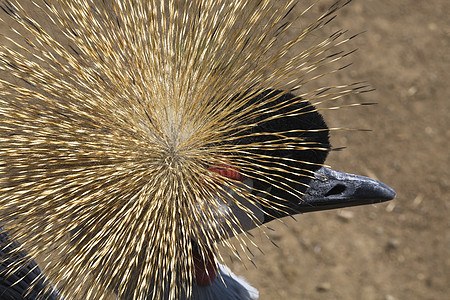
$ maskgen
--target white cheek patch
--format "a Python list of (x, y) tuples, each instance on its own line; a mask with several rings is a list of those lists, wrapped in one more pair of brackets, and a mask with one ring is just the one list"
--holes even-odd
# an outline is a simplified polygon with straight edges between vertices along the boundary
[[(215, 214), (215, 217), (206, 222), (213, 222), (216, 224), (212, 227), (208, 227), (208, 224), (200, 223), (197, 225), (201, 228), (215, 228), (216, 232), (210, 232), (217, 240), (230, 237), (255, 228), (264, 222), (264, 214), (260, 204), (251, 202), (237, 193), (231, 188), (224, 187), (223, 197), (216, 196), (214, 206), (213, 204), (203, 203), (203, 205), (208, 205), (211, 213)], [(253, 188), (253, 180), (246, 178), (242, 182), (239, 187), (242, 190), (246, 190), (247, 193), (251, 193)], [(205, 237), (197, 236), (196, 239), (202, 239)], [(197, 204), (198, 209), (201, 209), (199, 204)], [(231, 196), (233, 200), (230, 199)]]
[[(227, 193), (234, 198), (234, 201), (225, 202), (221, 199), (219, 200), (222, 205), (222, 209), (221, 214), (226, 215), (230, 215), (235, 216), (231, 219), (237, 220), (239, 224), (234, 224), (234, 231), (240, 232), (243, 231), (248, 231), (258, 226), (263, 223), (264, 219), (264, 214), (261, 207), (258, 203), (251, 203), (250, 201), (236, 193), (234, 190), (227, 188)], [(242, 188), (247, 190), (248, 193), (251, 193), (253, 186), (253, 180), (247, 178), (243, 180)], [(228, 227), (227, 231), (231, 233), (232, 232)], [(235, 202), (239, 203), (238, 206)]]

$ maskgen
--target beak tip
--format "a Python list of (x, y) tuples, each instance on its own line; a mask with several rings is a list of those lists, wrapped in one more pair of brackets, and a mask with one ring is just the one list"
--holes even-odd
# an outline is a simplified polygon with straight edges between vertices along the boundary
[(384, 186), (384, 194), (383, 201), (387, 201), (392, 200), (396, 197), (396, 193), (394, 189), (385, 184), (383, 184)]
[(364, 186), (364, 194), (362, 197), (362, 199), (366, 198), (367, 200), (372, 199), (374, 203), (379, 203), (392, 200), (396, 197), (396, 193), (394, 189), (387, 185), (381, 182), (374, 180), (368, 180), (372, 181), (368, 184)]

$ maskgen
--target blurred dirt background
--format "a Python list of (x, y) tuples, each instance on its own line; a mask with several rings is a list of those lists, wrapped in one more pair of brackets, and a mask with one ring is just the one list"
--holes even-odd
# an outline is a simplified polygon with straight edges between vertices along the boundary
[[(277, 231), (268, 233), (279, 248), (275, 247), (255, 230), (256, 240), (266, 254), (254, 251), (256, 268), (249, 262), (246, 269), (239, 263), (231, 263), (233, 270), (244, 277), (260, 291), (260, 299), (378, 299), (383, 300), (406, 299), (450, 299), (450, 248), (449, 213), (450, 179), (449, 173), (450, 37), (450, 1), (444, 0), (425, 1), (407, 0), (387, 1), (361, 0), (354, 1), (340, 12), (330, 29), (348, 29), (350, 34), (365, 32), (345, 47), (359, 49), (351, 58), (354, 65), (335, 76), (340, 83), (366, 80), (376, 91), (358, 97), (356, 101), (377, 102), (375, 106), (347, 109), (326, 114), (328, 125), (369, 129), (373, 132), (337, 132), (332, 136), (333, 147), (347, 146), (345, 150), (331, 153), (327, 161), (334, 169), (372, 177), (384, 182), (396, 190), (397, 196), (394, 201), (376, 205), (300, 215), (296, 217), (297, 221), (286, 219), (283, 224), (274, 221), (269, 225)], [(313, 8), (315, 16), (326, 7), (326, 2)]]

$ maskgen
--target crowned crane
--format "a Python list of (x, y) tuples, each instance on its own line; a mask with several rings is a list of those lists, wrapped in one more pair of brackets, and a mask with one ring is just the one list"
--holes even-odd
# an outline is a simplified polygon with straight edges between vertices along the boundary
[[(310, 8), (296, 13), (296, 1), (246, 0), (154, 0), (150, 1), (114, 0), (29, 1), (31, 9), (20, 0), (0, 0), (0, 24), (5, 25), (0, 36), (0, 244), (0, 299), (56, 299), (105, 299), (110, 293), (120, 299), (256, 299), (259, 292), (221, 264), (220, 243), (239, 255), (228, 239), (234, 235), (244, 253), (249, 230), (279, 218), (300, 213), (381, 202), (394, 198), (395, 192), (387, 186), (369, 178), (337, 172), (323, 166), (330, 149), (329, 130), (319, 111), (345, 96), (367, 91), (363, 83), (331, 85), (308, 91), (307, 83), (346, 68), (345, 58), (353, 51), (341, 51), (340, 46), (354, 38), (339, 30), (309, 44), (310, 37), (333, 20), (336, 12), (351, 0), (336, 0), (308, 25), (297, 31), (292, 24), (296, 16), (303, 16)], [(286, 35), (288, 29), (295, 29), (294, 35)]]
[[(262, 224), (288, 215), (383, 202), (395, 198), (395, 192), (388, 186), (378, 181), (365, 177), (339, 172), (322, 166), (329, 150), (311, 150), (266, 150), (273, 152), (269, 155), (284, 158), (289, 158), (290, 166), (293, 170), (299, 170), (302, 174), (293, 175), (288, 181), (296, 191), (303, 195), (301, 199), (291, 195), (284, 189), (269, 184), (261, 180), (248, 178), (240, 174), (239, 170), (230, 166), (219, 168), (214, 166), (209, 169), (235, 180), (247, 181), (247, 186), (254, 186), (254, 192), (261, 191), (267, 191), (266, 196), (272, 202), (287, 206), (285, 201), (281, 202), (277, 199), (288, 199), (288, 206), (282, 210), (253, 207), (243, 199), (239, 199), (246, 207), (255, 212)], [(8, 256), (11, 248), (20, 247), (17, 243), (10, 240), (6, 232), (1, 232), (0, 237), (1, 248), (0, 283), (0, 299), (6, 300), (11, 299), (36, 299), (40, 296), (44, 299), (58, 299), (57, 291), (50, 292), (44, 289), (43, 279), (38, 266), (32, 261), (21, 267), (17, 263), (26, 257), (24, 251), (22, 257), (15, 252), (15, 256)], [(229, 299), (242, 300), (258, 298), (258, 291), (250, 285), (242, 278), (235, 275), (223, 265), (215, 263), (213, 259), (204, 259), (197, 248), (194, 252), (195, 274), (196, 281), (193, 286), (191, 299)], [(298, 115), (282, 119), (264, 120), (258, 126), (251, 129), (252, 133), (265, 132), (294, 132), (293, 138), (301, 136), (305, 141), (319, 145), (321, 149), (330, 149), (328, 128), (322, 117), (308, 101), (302, 101), (289, 108), (301, 111)], [(277, 91), (267, 90), (256, 97), (253, 101), (262, 101), (269, 97), (276, 98), (270, 105), (276, 106), (296, 98), (293, 94)], [(234, 215), (240, 217), (241, 228), (249, 230), (256, 226), (245, 213), (239, 213), (240, 208), (234, 207)], [(237, 143), (246, 143), (251, 142), (262, 143), (270, 139), (265, 135), (252, 134), (251, 141), (241, 140)]]

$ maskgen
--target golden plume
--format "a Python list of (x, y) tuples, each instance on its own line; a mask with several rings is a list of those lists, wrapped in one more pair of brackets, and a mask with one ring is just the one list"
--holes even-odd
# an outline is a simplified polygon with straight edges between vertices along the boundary
[[(292, 131), (259, 133), (251, 132), (260, 122), (305, 114), (303, 110), (295, 109), (297, 104), (310, 102), (316, 106), (362, 91), (364, 87), (358, 84), (325, 87), (305, 92), (303, 85), (340, 69), (321, 72), (322, 67), (339, 61), (348, 54), (335, 49), (350, 39), (343, 31), (337, 31), (298, 52), (292, 51), (333, 19), (334, 13), (350, 1), (336, 1), (310, 24), (292, 28), (293, 20), (302, 18), (309, 8), (293, 16), (298, 1), (207, 0), (199, 1), (166, 0), (152, 1), (117, 0), (25, 1), (2, 0), (0, 49), (0, 225), (21, 245), (16, 251), (27, 250), (30, 259), (38, 257), (49, 287), (57, 289), (65, 299), (102, 299), (112, 291), (120, 297), (143, 299), (149, 294), (152, 299), (189, 297), (194, 279), (193, 252), (194, 242), (204, 257), (211, 251), (214, 261), (221, 261), (218, 242), (237, 251), (225, 238), (237, 235), (243, 251), (249, 241), (238, 219), (227, 207), (237, 206), (258, 226), (262, 224), (256, 212), (235, 199), (244, 199), (252, 206), (283, 211), (284, 205), (267, 200), (265, 189), (255, 193), (245, 183), (211, 169), (232, 166), (247, 178), (256, 178), (302, 198), (284, 179), (282, 174), (295, 172), (284, 159), (265, 154), (279, 150), (305, 150), (328, 151), (328, 145), (315, 144), (292, 136)], [(260, 96), (268, 90), (301, 91), (298, 97), (271, 105), (278, 98), (278, 94)], [(252, 138), (261, 135), (270, 137), (262, 143)], [(313, 106), (307, 113), (318, 111)]]

